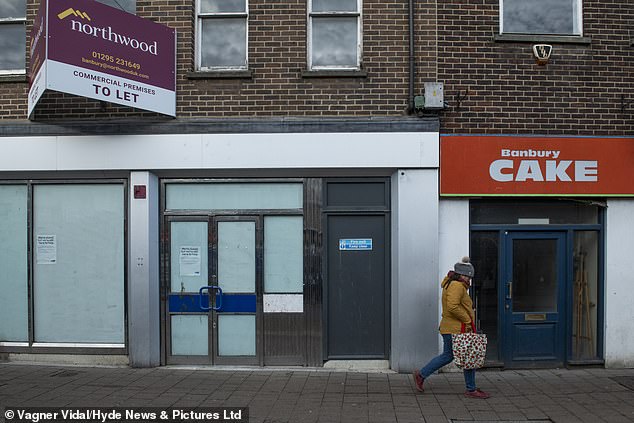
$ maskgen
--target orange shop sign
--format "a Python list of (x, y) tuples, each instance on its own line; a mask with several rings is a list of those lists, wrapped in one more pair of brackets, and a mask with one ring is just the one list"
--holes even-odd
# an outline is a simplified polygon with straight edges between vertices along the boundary
[(499, 196), (514, 195), (518, 196), (541, 195), (576, 196), (634, 196), (634, 138), (585, 138), (501, 136), (441, 136), (440, 194), (446, 196)]

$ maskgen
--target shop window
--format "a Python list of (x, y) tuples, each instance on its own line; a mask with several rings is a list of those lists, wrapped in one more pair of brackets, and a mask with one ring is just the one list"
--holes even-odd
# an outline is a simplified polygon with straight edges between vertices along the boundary
[(247, 0), (197, 0), (197, 70), (242, 70), (247, 69), (247, 44), (248, 10)]
[(246, 210), (269, 209), (273, 210), (286, 209), (301, 209), (303, 202), (303, 192), (301, 183), (209, 183), (187, 184), (166, 184), (166, 209), (171, 210)]
[(573, 305), (572, 359), (581, 360), (595, 359), (597, 355), (597, 318), (599, 271), (598, 232), (592, 231), (576, 231), (574, 239)]
[(0, 3), (0, 74), (6, 74), (25, 73), (26, 35), (26, 0), (2, 0)]
[(476, 271), (472, 284), (475, 301), (477, 323), (482, 331), (487, 334), (488, 341), (487, 354), (487, 360), (492, 361), (498, 360), (498, 283), (499, 253), (499, 233), (495, 230), (485, 232), (471, 232), (471, 259)]
[(500, 34), (507, 34), (563, 35), (571, 35), (580, 36), (582, 32), (582, 10), (581, 0), (500, 0)]
[(34, 340), (38, 343), (98, 344), (122, 347), (125, 341), (124, 306), (125, 267), (124, 238), (124, 187), (120, 184), (74, 184), (54, 185), (34, 185), (33, 193), (33, 296)]
[(513, 224), (536, 225), (561, 224), (599, 224), (599, 206), (594, 204), (570, 201), (542, 202), (516, 200), (512, 201), (470, 201), (471, 224)]
[(309, 5), (309, 69), (313, 70), (326, 69), (360, 69), (361, 41), (361, 0), (310, 0)]
[(0, 325), (0, 343), (7, 342), (28, 342), (28, 281), (27, 258), (27, 185), (0, 185)]
[(265, 293), (303, 293), (303, 216), (265, 216), (264, 221), (264, 287)]
[(95, 0), (100, 3), (122, 10), (132, 14), (136, 14), (136, 0)]

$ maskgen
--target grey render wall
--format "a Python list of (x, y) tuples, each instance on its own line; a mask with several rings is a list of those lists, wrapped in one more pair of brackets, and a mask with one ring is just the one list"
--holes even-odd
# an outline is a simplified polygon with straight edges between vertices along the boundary
[(438, 293), (438, 169), (408, 169), (398, 170), (392, 177), (392, 271), (391, 326), (391, 369), (401, 372), (410, 371), (438, 353), (437, 343)]

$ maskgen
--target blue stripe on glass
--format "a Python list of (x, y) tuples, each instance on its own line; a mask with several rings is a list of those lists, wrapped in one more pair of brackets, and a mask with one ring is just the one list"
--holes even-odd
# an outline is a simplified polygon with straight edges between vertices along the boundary
[(219, 312), (233, 312), (256, 313), (256, 295), (252, 295), (224, 294), (222, 301), (222, 306)]
[[(250, 294), (246, 295), (238, 294), (224, 294), (222, 300), (222, 308), (218, 312), (237, 313), (235, 312), (250, 313), (256, 313), (256, 294)], [(170, 313), (197, 313), (206, 312), (200, 306), (200, 298), (199, 294), (169, 294), (169, 304), (168, 308)], [(209, 307), (209, 297), (203, 294), (202, 301), (203, 307)]]

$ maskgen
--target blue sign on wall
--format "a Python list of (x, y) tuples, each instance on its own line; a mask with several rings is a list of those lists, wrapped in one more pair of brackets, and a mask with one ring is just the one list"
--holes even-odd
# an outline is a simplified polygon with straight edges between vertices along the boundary
[(373, 239), (339, 239), (339, 251), (368, 251), (373, 249)]

